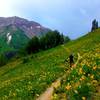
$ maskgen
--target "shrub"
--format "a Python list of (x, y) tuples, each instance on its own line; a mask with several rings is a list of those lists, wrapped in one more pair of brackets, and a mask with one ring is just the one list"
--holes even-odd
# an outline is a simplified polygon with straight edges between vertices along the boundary
[(29, 58), (28, 57), (24, 57), (22, 60), (23, 65), (24, 63), (28, 63), (29, 62)]
[(7, 63), (7, 59), (4, 54), (1, 54), (0, 57), (0, 66), (2, 66), (6, 64)]
[(38, 37), (37, 38), (36, 36), (32, 38), (29, 42), (26, 48), (26, 50), (28, 54), (35, 53), (39, 51), (39, 47), (40, 45)]

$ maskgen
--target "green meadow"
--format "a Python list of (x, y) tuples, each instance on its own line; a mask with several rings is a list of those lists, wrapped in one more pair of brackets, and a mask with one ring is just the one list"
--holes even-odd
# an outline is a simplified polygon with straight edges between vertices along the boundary
[[(89, 33), (86, 35), (76, 40), (70, 41), (69, 43), (62, 45), (56, 47), (48, 50), (39, 52), (40, 53), (32, 54), (32, 55), (16, 59), (4, 66), (0, 67), (0, 100), (36, 100), (36, 98), (48, 88), (57, 78), (61, 77), (66, 74), (66, 78), (62, 79), (62, 81), (61, 86), (57, 89), (56, 89), (54, 94), (53, 96), (53, 100), (66, 100), (66, 98), (72, 100), (100, 100), (100, 29), (97, 29), (96, 31)], [(75, 68), (70, 68), (69, 62), (65, 62), (67, 61), (70, 54), (70, 53), (74, 53), (75, 62), (77, 61), (78, 57), (78, 53), (80, 54), (81, 58)]]

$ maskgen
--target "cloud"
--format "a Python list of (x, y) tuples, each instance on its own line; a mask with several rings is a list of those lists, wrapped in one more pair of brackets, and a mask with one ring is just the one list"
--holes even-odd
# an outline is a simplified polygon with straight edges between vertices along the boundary
[[(6, 2), (6, 0), (0, 0), (0, 16), (9, 16), (11, 13), (11, 8), (12, 10), (11, 6), (11, 2)], [(12, 0), (10, 0), (10, 1), (11, 1)]]

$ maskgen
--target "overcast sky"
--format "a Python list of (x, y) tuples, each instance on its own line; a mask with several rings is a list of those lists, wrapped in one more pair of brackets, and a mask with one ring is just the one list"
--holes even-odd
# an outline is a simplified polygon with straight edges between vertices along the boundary
[(45, 26), (51, 29), (56, 29), (65, 34), (69, 36), (73, 39), (77, 38), (77, 37), (81, 36), (90, 31), (91, 25), (91, 21), (96, 18), (99, 22), (100, 20), (100, 0), (0, 0), (0, 16), (2, 17), (17, 16), (21, 17), (38, 22), (44, 26)]

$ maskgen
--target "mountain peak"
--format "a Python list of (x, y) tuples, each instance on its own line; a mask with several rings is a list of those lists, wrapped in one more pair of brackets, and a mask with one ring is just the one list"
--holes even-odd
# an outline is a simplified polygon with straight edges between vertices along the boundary
[(20, 29), (25, 32), (26, 35), (30, 38), (31, 38), (36, 35), (40, 35), (44, 33), (44, 34), (48, 32), (50, 29), (44, 27), (38, 23), (33, 21), (30, 21), (26, 19), (16, 16), (11, 16), (13, 17), (0, 17), (0, 30), (2, 27), (6, 27), (11, 25), (16, 27)]

